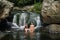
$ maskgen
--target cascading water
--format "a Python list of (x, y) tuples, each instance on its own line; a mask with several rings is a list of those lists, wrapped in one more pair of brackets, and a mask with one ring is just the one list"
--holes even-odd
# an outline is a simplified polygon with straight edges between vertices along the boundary
[(30, 12), (30, 19), (32, 19), (36, 21), (36, 25), (35, 29), (39, 28), (40, 26), (41, 28), (41, 22), (40, 15), (36, 13)]
[(25, 13), (21, 13), (20, 20), (19, 18), (19, 22), (20, 26), (19, 24), (20, 28), (21, 29), (23, 30), (26, 22), (26, 18), (27, 14)]
[(16, 23), (16, 15), (14, 15), (13, 22), (14, 23)]
[[(14, 16), (13, 20), (14, 21), (12, 22), (17, 24), (16, 20), (17, 22), (16, 18), (17, 20), (17, 15), (19, 15), (19, 20), (18, 21), (19, 23), (18, 24), (21, 30), (22, 29), (23, 30), (26, 23), (28, 23), (30, 19), (30, 23), (31, 21), (35, 21), (34, 22), (36, 25), (35, 29), (38, 29), (36, 28), (41, 27), (41, 23), (40, 16), (38, 13), (30, 12), (23, 12), (19, 13), (17, 12)], [(27, 17), (29, 17), (28, 21), (27, 22)]]

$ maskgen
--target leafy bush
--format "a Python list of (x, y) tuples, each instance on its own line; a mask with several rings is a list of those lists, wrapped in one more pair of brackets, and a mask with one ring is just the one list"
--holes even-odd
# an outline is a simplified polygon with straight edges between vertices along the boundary
[(36, 12), (37, 13), (41, 13), (42, 3), (39, 2), (39, 3), (34, 4), (34, 7), (30, 10)]

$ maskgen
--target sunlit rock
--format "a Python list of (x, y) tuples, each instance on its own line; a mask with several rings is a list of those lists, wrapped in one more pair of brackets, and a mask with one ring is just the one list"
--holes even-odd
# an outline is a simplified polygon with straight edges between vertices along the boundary
[(44, 0), (43, 2), (42, 9), (42, 13), (41, 13), (43, 18), (42, 18), (44, 23), (50, 24), (51, 23), (60, 23), (60, 1), (58, 0)]

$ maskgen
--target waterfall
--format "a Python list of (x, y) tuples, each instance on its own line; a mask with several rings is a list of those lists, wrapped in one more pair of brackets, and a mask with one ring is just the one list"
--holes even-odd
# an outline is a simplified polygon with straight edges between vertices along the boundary
[(37, 16), (37, 21), (36, 19), (37, 23), (38, 28), (40, 26), (41, 28), (41, 25), (40, 16)]
[[(19, 25), (17, 26), (21, 27), (19, 28), (23, 30), (26, 23), (26, 22), (28, 23), (30, 19), (30, 21), (35, 21), (33, 22), (37, 24), (36, 25), (35, 29), (39, 27), (41, 27), (41, 25), (40, 14), (32, 12), (20, 12), (22, 13), (17, 13), (15, 14), (13, 19), (13, 23), (16, 23), (17, 25), (16, 20), (17, 22), (16, 18), (17, 20), (17, 15), (20, 15), (19, 18), (18, 22), (19, 20)], [(29, 18), (28, 21), (26, 21), (27, 18), (28, 16)], [(31, 16), (29, 16), (29, 15), (30, 15)], [(31, 19), (32, 19), (33, 20), (31, 20)]]
[(13, 22), (14, 23), (16, 23), (16, 15), (14, 15)]
[(41, 25), (40, 16), (37, 16), (35, 20), (36, 20), (37, 24), (38, 25), (34, 28), (36, 29), (40, 27), (41, 27)]
[(35, 20), (37, 24), (35, 28), (36, 29), (40, 27), (41, 27), (41, 23), (40, 14), (36, 13), (30, 12), (30, 19), (34, 19)]
[(26, 23), (26, 15), (27, 17), (26, 13), (21, 13), (20, 20), (19, 19), (20, 29), (22, 29), (23, 30)]
[[(17, 16), (21, 14), (20, 13), (16, 13), (18, 14), (15, 14), (13, 19), (13, 23), (16, 23), (17, 25)], [(18, 24), (19, 26), (19, 23)]]
[(20, 20), (19, 19), (20, 25), (20, 26), (24, 26), (26, 22), (26, 13), (21, 13)]

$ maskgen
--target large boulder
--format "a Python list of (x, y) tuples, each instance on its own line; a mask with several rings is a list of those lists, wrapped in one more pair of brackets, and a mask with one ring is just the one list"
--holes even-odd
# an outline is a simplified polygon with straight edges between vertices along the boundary
[(43, 1), (42, 10), (42, 14), (41, 12), (42, 16), (43, 22), (47, 24), (54, 23), (60, 23), (60, 1), (58, 0), (45, 0)]
[(60, 25), (56, 24), (53, 24), (49, 25), (45, 28), (49, 29), (46, 31), (49, 31), (49, 33), (60, 33)]
[(0, 19), (5, 19), (8, 15), (9, 17), (9, 13), (13, 6), (13, 3), (10, 2), (6, 0), (0, 0)]
[(60, 40), (60, 25), (58, 24), (51, 24), (47, 26), (46, 29), (48, 30), (45, 30), (49, 32), (49, 34), (48, 34), (50, 38), (58, 40), (59, 38)]

